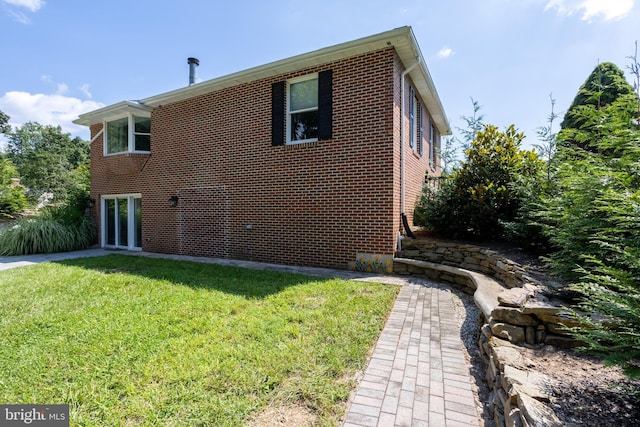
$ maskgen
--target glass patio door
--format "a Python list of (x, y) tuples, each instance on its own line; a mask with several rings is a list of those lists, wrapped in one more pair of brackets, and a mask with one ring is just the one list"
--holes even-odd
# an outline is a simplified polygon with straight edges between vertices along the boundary
[(103, 197), (103, 210), (102, 223), (103, 237), (102, 241), (104, 246), (125, 249), (136, 250), (141, 250), (142, 245), (141, 240), (142, 233), (141, 226), (141, 197), (138, 195), (120, 195), (118, 196), (107, 196)]

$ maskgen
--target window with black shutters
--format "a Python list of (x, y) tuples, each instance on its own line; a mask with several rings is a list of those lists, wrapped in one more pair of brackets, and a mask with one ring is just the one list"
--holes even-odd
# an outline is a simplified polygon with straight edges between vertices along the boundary
[(277, 82), (272, 85), (272, 145), (296, 144), (312, 142), (332, 138), (332, 70), (322, 71), (322, 72), (301, 77), (284, 82)]

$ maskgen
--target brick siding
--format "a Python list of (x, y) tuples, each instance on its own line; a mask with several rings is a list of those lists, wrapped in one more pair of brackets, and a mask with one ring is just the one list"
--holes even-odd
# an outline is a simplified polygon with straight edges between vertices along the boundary
[[(111, 194), (142, 194), (142, 244), (145, 251), (235, 258), (290, 264), (344, 268), (359, 253), (394, 254), (400, 224), (399, 181), (399, 121), (400, 77), (402, 66), (392, 47), (289, 74), (259, 80), (158, 107), (152, 112), (151, 155), (122, 155), (103, 157), (103, 135), (91, 144), (91, 192), (94, 199)], [(331, 139), (303, 145), (271, 146), (271, 84), (328, 69), (333, 69), (333, 133)], [(415, 156), (408, 145), (408, 130), (405, 137), (406, 207), (410, 218), (428, 166), (428, 137), (424, 143), (424, 156)], [(178, 207), (170, 207), (170, 196), (179, 196)], [(102, 124), (90, 126), (93, 137), (102, 129)], [(99, 202), (92, 211), (99, 225)]]

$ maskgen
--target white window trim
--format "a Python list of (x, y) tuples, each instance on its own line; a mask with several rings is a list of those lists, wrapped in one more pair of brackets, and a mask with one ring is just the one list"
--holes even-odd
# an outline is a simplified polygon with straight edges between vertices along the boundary
[[(133, 113), (129, 112), (128, 114), (110, 118), (104, 121), (103, 124), (104, 135), (103, 140), (103, 156), (109, 156), (120, 155), (126, 153), (136, 153), (149, 154), (151, 151), (135, 150), (135, 126), (134, 117), (142, 117), (151, 119), (151, 114), (145, 112)], [(124, 151), (112, 153), (108, 153), (107, 146), (108, 148), (108, 136), (107, 123), (118, 120), (124, 118), (128, 118), (128, 132), (127, 139), (128, 147), (127, 151)], [(145, 133), (140, 135), (146, 135)]]
[[(319, 138), (312, 138), (304, 140), (299, 140), (291, 141), (291, 115), (292, 113), (290, 109), (290, 86), (293, 84), (309, 80), (315, 79), (319, 79), (319, 73), (314, 73), (288, 80), (286, 84), (286, 145), (291, 145), (307, 143), (313, 142), (317, 142)], [(316, 107), (305, 109), (297, 110), (293, 113), (299, 113), (311, 111), (318, 111), (318, 104)]]
[[(141, 251), (143, 247), (135, 247), (135, 224), (134, 199), (141, 199), (142, 195), (139, 193), (132, 193), (130, 194), (124, 194), (102, 195), (100, 201), (101, 238), (101, 247), (105, 248), (122, 249), (133, 251)], [(107, 240), (106, 229), (106, 216), (104, 215), (105, 211), (106, 200), (114, 200), (117, 199), (127, 199), (127, 220), (128, 224), (127, 231), (129, 238), (128, 246), (120, 245), (110, 245), (106, 244)], [(116, 215), (115, 232), (119, 233), (119, 227), (118, 218)], [(119, 240), (117, 235), (115, 240)]]

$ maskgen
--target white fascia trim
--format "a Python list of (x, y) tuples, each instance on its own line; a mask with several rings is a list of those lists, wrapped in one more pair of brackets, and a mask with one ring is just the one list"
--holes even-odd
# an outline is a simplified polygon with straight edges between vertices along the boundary
[(79, 118), (73, 121), (74, 124), (89, 126), (92, 124), (109, 121), (127, 116), (129, 114), (150, 117), (153, 108), (139, 101), (121, 101), (121, 102), (96, 110), (80, 115)]

